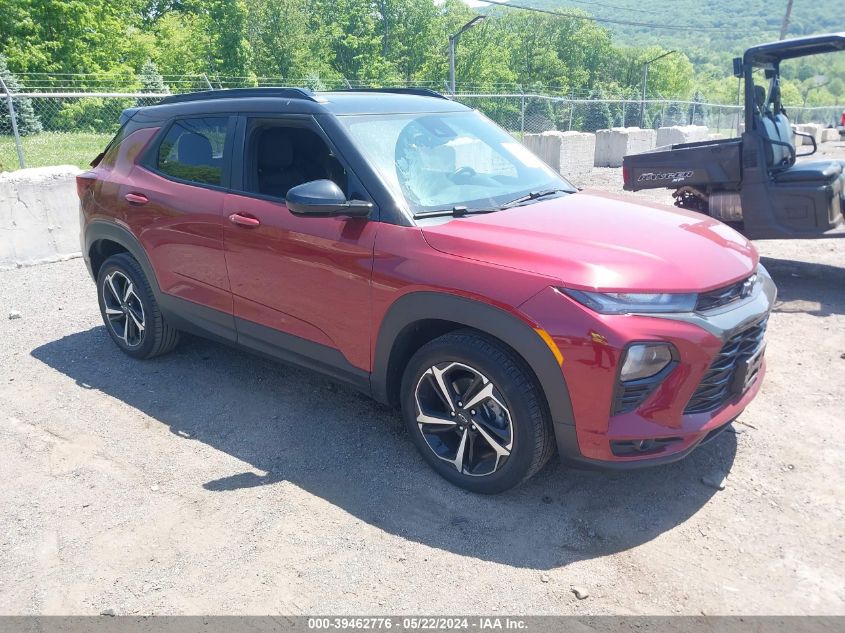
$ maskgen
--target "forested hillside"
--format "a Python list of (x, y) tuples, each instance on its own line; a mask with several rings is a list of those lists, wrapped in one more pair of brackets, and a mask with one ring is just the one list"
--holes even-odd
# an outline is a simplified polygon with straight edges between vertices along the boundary
[[(525, 6), (551, 7), (569, 14), (569, 18), (494, 5), (476, 9), (458, 0), (148, 0), (5, 0), (0, 3), (0, 52), (23, 86), (48, 86), (55, 82), (89, 82), (78, 74), (107, 73), (111, 80), (98, 79), (100, 89), (138, 89), (141, 68), (150, 76), (164, 75), (164, 85), (179, 90), (177, 75), (208, 75), (216, 86), (280, 82), (311, 86), (413, 84), (444, 90), (448, 73), (447, 42), (449, 36), (482, 10), (488, 18), (462, 35), (458, 48), (457, 81), (462, 91), (532, 91), (582, 97), (622, 96), (635, 99), (640, 91), (643, 62), (671, 49), (678, 51), (649, 67), (649, 96), (733, 102), (737, 83), (730, 76), (730, 59), (748, 44), (776, 38), (786, 0), (709, 1), (605, 0), (512, 0)], [(845, 98), (844, 66), (809, 64), (792, 72), (785, 93), (793, 102), (833, 103)], [(796, 1), (790, 34), (835, 30), (842, 11), (832, 0)], [(587, 19), (592, 15), (640, 25), (601, 23)], [(645, 23), (671, 25), (672, 29), (654, 29)]]
[[(621, 44), (642, 46), (654, 45), (691, 51), (697, 50), (712, 57), (737, 55), (750, 45), (778, 39), (788, 0), (709, 0), (705, 2), (698, 0), (606, 0), (531, 0), (526, 2), (514, 1), (520, 4), (558, 10), (582, 9), (599, 18), (628, 22), (650, 23), (676, 27), (718, 27), (714, 29), (693, 32), (675, 28), (657, 29), (643, 26), (606, 23)], [(793, 4), (788, 37), (845, 30), (845, 7), (838, 0), (797, 0)]]
[[(778, 39), (788, 0), (745, 0), (738, 2), (731, 0), (675, 0), (670, 3), (659, 0), (545, 0), (535, 0), (525, 3), (513, 0), (521, 4), (564, 12), (583, 10), (600, 19), (613, 20), (601, 23), (612, 32), (617, 43), (624, 46), (660, 46), (667, 49), (678, 49), (687, 54), (697, 68), (729, 68), (731, 58), (740, 55), (747, 48), (753, 45)], [(835, 0), (797, 0), (793, 4), (787, 37), (797, 37), (816, 33), (845, 31), (845, 6)], [(656, 28), (642, 24), (661, 25), (667, 28)]]

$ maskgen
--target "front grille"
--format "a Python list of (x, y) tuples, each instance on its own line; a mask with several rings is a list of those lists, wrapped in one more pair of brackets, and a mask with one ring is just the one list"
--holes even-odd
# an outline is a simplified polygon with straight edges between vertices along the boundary
[(691, 414), (711, 411), (723, 405), (735, 393), (750, 386), (756, 378), (759, 367), (754, 368), (753, 372), (745, 378), (743, 385), (735, 385), (738, 370), (745, 361), (751, 359), (762, 347), (767, 321), (767, 316), (729, 338), (713, 361), (686, 407), (684, 413)]
[(730, 285), (707, 292), (699, 295), (696, 305), (696, 311), (705, 311), (731, 304), (747, 296), (751, 289), (751, 285), (746, 285), (749, 280), (753, 282), (754, 274), (752, 276)]

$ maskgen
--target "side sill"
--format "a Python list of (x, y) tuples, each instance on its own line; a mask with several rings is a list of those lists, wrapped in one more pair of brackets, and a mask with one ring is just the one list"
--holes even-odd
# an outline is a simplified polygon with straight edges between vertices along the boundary
[(260, 354), (312, 370), (344, 382), (369, 395), (370, 391), (369, 373), (350, 364), (338, 350), (243, 319), (234, 317), (238, 345)]
[(199, 304), (191, 301), (161, 292), (157, 298), (162, 314), (171, 325), (177, 329), (199, 335), (219, 342), (234, 343), (238, 340), (232, 315)]
[(369, 374), (365, 371), (351, 365), (338, 350), (255, 323), (184, 299), (161, 293), (158, 298), (163, 315), (176, 328), (269, 358), (309, 369), (346, 383), (371, 396)]

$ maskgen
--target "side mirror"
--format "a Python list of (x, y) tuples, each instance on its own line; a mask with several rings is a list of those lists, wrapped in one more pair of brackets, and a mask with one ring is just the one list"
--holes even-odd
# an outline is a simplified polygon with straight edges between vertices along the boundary
[(288, 190), (286, 197), (286, 204), (289, 210), (296, 215), (320, 217), (337, 216), (366, 217), (370, 212), (373, 206), (370, 202), (359, 200), (347, 200), (344, 194), (337, 184), (330, 180), (322, 179), (303, 183)]
[(743, 60), (740, 56), (736, 58), (733, 58), (733, 75), (737, 78), (742, 78), (744, 74), (743, 69)]

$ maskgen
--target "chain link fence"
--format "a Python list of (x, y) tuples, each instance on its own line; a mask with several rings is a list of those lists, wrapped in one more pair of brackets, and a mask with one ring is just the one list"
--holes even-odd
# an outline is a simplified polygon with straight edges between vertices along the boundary
[[(25, 167), (71, 164), (83, 167), (102, 150), (117, 131), (120, 113), (126, 108), (156, 104), (167, 93), (96, 91), (75, 81), (52, 82), (42, 79), (34, 83), (32, 79), (26, 86), (26, 92), (0, 93), (0, 172)], [(464, 92), (454, 95), (455, 100), (480, 111), (521, 140), (526, 133), (538, 133), (550, 130), (591, 132), (611, 127), (656, 127), (678, 125), (700, 125), (708, 127), (710, 133), (728, 137), (736, 135), (742, 120), (742, 106), (667, 99), (592, 99), (534, 94)], [(837, 125), (843, 111), (843, 105), (817, 108), (792, 108), (789, 115), (794, 123), (816, 122), (825, 125)], [(242, 85), (238, 80), (227, 81), (201, 76), (166, 83), (171, 93)], [(320, 84), (317, 88), (364, 87), (344, 81), (341, 86)], [(113, 82), (94, 85), (96, 88), (114, 86)]]
[(539, 133), (550, 130), (592, 132), (613, 127), (641, 127), (654, 128), (679, 125), (700, 125), (710, 127), (712, 132), (728, 136), (735, 134), (742, 121), (742, 106), (671, 100), (582, 99), (531, 94), (457, 94), (455, 99), (482, 112), (515, 135), (519, 136), (526, 133)]

